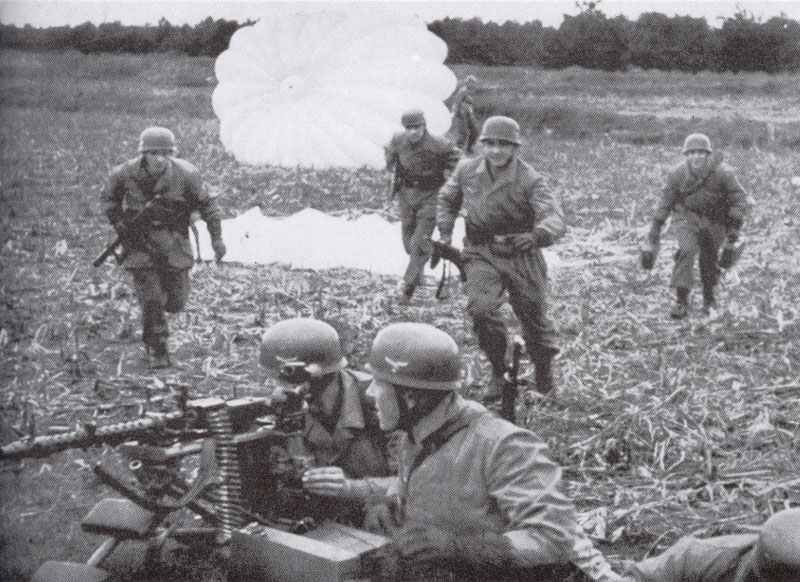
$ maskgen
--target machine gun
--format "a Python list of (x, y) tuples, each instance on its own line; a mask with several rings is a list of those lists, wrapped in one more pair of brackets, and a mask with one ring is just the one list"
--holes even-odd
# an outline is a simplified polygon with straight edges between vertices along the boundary
[(151, 209), (157, 201), (161, 199), (161, 195), (156, 195), (145, 203), (145, 205), (129, 220), (124, 221), (117, 229), (117, 236), (101, 253), (92, 263), (94, 267), (98, 267), (104, 263), (109, 256), (114, 256), (117, 264), (122, 264), (130, 250), (130, 242), (136, 237), (141, 226)]
[[(72, 448), (83, 448), (104, 444), (116, 446), (127, 463), (127, 475), (120, 474), (106, 459), (93, 467), (98, 478), (124, 497), (100, 501), (81, 522), (84, 530), (107, 538), (85, 564), (66, 562), (45, 562), (33, 576), (35, 582), (59, 582), (67, 580), (101, 581), (110, 575), (100, 567), (121, 541), (134, 540), (146, 543), (146, 567), (157, 565), (167, 539), (217, 555), (226, 577), (245, 580), (341, 580), (358, 577), (361, 553), (379, 546), (385, 541), (382, 537), (332, 522), (321, 523), (326, 515), (313, 515), (311, 497), (302, 490), (301, 475), (312, 463), (304, 448), (305, 393), (298, 388), (277, 399), (248, 397), (225, 400), (216, 397), (188, 399), (188, 387), (182, 386), (177, 399), (177, 410), (111, 425), (86, 424), (76, 430), (58, 435), (22, 439), (0, 448), (0, 462), (48, 455)], [(201, 527), (195, 519), (189, 527), (180, 527), (178, 517), (189, 510), (204, 521)], [(181, 463), (193, 460), (197, 475), (191, 482), (184, 477), (187, 467)], [(297, 572), (297, 564), (307, 564), (310, 571)]]
[(467, 278), (461, 251), (451, 245), (438, 241), (432, 241), (432, 252), (430, 260), (430, 265), (431, 269), (436, 268), (442, 259), (453, 263), (458, 268), (461, 281), (466, 282)]

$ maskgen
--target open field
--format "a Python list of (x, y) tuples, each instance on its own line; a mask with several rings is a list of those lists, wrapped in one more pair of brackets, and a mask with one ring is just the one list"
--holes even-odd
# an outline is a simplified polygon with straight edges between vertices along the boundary
[[(570, 232), (555, 248), (563, 264), (554, 274), (554, 310), (562, 331), (559, 400), (522, 411), (527, 424), (549, 442), (552, 455), (564, 465), (567, 488), (613, 563), (659, 551), (685, 532), (706, 535), (739, 531), (784, 507), (800, 505), (800, 267), (796, 261), (800, 203), (790, 179), (800, 172), (791, 137), (800, 118), (798, 77), (653, 73), (542, 72), (519, 69), (471, 69), (483, 82), (480, 107), (521, 112), (530, 139), (523, 152), (562, 195)], [(212, 60), (164, 55), (92, 57), (10, 52), (0, 56), (0, 441), (13, 440), (28, 411), (35, 415), (37, 431), (90, 418), (100, 423), (125, 420), (170, 398), (164, 381), (190, 382), (198, 395), (258, 394), (268, 389), (255, 357), (263, 328), (287, 316), (316, 315), (340, 329), (355, 366), (362, 364), (375, 331), (391, 321), (431, 321), (457, 338), (472, 379), (487, 371), (463, 313), (464, 300), (453, 282), (450, 301), (436, 302), (431, 284), (411, 309), (400, 309), (392, 299), (398, 279), (345, 269), (318, 272), (294, 270), (287, 266), (199, 265), (193, 272), (193, 293), (186, 311), (171, 321), (177, 366), (157, 380), (143, 365), (136, 303), (122, 271), (114, 266), (90, 267), (111, 234), (97, 203), (109, 168), (133, 155), (140, 129), (155, 122), (175, 129), (183, 157), (198, 165), (228, 217), (258, 204), (268, 214), (283, 215), (311, 206), (326, 211), (383, 211), (382, 172), (242, 167), (221, 148), (209, 100), (214, 85)], [(679, 161), (677, 127), (706, 129), (724, 143), (726, 156), (757, 203), (746, 227), (747, 254), (721, 284), (719, 317), (676, 324), (667, 318), (673, 237), (667, 230), (659, 262), (649, 275), (639, 270), (637, 252), (667, 168)], [(84, 560), (92, 549), (76, 522), (107, 491), (97, 484), (89, 466), (108, 451), (75, 451), (0, 467), (0, 580), (24, 580), (45, 559)], [(726, 115), (711, 110), (717, 98), (725, 101)]]

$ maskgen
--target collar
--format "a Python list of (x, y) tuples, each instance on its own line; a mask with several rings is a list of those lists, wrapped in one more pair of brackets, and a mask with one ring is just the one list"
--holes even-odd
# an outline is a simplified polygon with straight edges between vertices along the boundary
[[(477, 168), (477, 172), (482, 191), (487, 194), (499, 189), (508, 184), (514, 183), (517, 176), (519, 165), (519, 160), (515, 155), (504, 168), (496, 169), (492, 172), (489, 168), (489, 164), (485, 157), (482, 158)], [(494, 172), (494, 177), (491, 173)]]
[(468, 413), (478, 413), (485, 412), (487, 409), (477, 402), (466, 400), (458, 394), (454, 392), (449, 397), (445, 398), (427, 415), (420, 420), (412, 429), (414, 442), (420, 443), (446, 423), (463, 414)]

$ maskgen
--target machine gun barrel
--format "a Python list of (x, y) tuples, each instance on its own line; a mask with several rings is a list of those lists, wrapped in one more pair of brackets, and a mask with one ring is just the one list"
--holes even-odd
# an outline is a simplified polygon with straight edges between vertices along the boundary
[(0, 448), (0, 461), (42, 457), (71, 448), (84, 448), (101, 444), (115, 445), (128, 440), (152, 436), (152, 431), (165, 427), (171, 422), (181, 419), (184, 414), (180, 410), (161, 415), (102, 426), (96, 426), (92, 424), (85, 424), (73, 431), (55, 435), (21, 439)]

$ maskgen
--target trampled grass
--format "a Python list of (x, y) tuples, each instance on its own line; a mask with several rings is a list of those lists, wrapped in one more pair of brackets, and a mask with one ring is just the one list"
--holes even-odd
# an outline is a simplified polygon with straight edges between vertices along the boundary
[[(474, 69), (489, 99), (499, 100), (501, 84), (521, 93), (512, 102), (526, 122), (558, 104), (564, 112), (541, 126), (528, 125), (524, 154), (561, 194), (570, 230), (555, 248), (561, 261), (552, 267), (555, 312), (562, 334), (559, 400), (519, 408), (520, 418), (548, 441), (552, 455), (564, 465), (566, 485), (601, 547), (615, 562), (660, 550), (683, 533), (709, 534), (737, 531), (786, 506), (799, 504), (800, 385), (797, 306), (800, 302), (800, 273), (795, 256), (799, 218), (793, 179), (798, 167), (798, 152), (769, 137), (725, 148), (726, 156), (757, 203), (744, 231), (750, 244), (740, 264), (721, 283), (719, 316), (676, 324), (667, 318), (673, 238), (668, 230), (657, 266), (649, 275), (637, 268), (637, 252), (667, 169), (681, 159), (673, 137), (638, 142), (607, 130), (624, 131), (638, 117), (619, 114), (639, 98), (662, 101), (668, 109), (711, 95), (738, 105), (738, 119), (758, 125), (767, 104), (794, 113), (797, 77), (614, 73)], [(2, 443), (16, 438), (26, 408), (35, 414), (38, 432), (93, 417), (99, 424), (132, 418), (148, 393), (154, 401), (169, 394), (141, 363), (138, 310), (123, 272), (110, 264), (96, 270), (89, 265), (111, 235), (98, 203), (109, 168), (133, 155), (141, 128), (157, 122), (176, 131), (183, 156), (197, 165), (228, 216), (258, 204), (268, 214), (288, 214), (309, 205), (327, 211), (383, 211), (385, 181), (382, 172), (241, 167), (221, 146), (210, 102), (212, 61), (171, 55), (87, 57), (76, 54), (5, 53), (1, 56), (0, 163), (0, 421)], [(392, 297), (398, 279), (345, 269), (315, 272), (279, 266), (200, 265), (192, 272), (194, 290), (186, 311), (171, 321), (177, 365), (164, 379), (189, 382), (197, 395), (261, 394), (267, 389), (256, 359), (259, 338), (268, 324), (293, 315), (315, 315), (332, 323), (343, 335), (352, 364), (362, 365), (375, 332), (390, 321), (430, 321), (451, 333), (463, 348), (465, 363), (476, 385), (488, 371), (475, 343), (457, 283), (451, 285), (451, 299), (437, 302), (430, 284), (413, 307), (401, 310)], [(70, 452), (0, 468), (0, 579), (23, 580), (45, 559), (85, 560), (92, 548), (76, 522), (107, 490), (96, 482), (88, 465), (111, 451)], [(699, 126), (722, 133), (745, 123), (711, 115), (687, 121), (681, 132)], [(603, 114), (582, 133), (574, 131), (596, 107)], [(654, 115), (650, 132), (666, 132), (668, 119)]]

